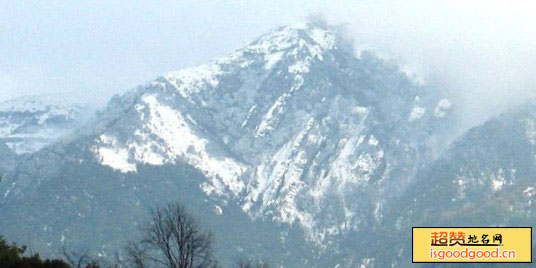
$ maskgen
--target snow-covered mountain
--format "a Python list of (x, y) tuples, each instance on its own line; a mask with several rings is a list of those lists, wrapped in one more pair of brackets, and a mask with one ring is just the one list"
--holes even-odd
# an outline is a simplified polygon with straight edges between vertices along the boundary
[[(418, 173), (436, 157), (436, 148), (450, 119), (451, 103), (436, 90), (424, 87), (408, 78), (398, 67), (383, 61), (371, 53), (363, 52), (357, 55), (349, 42), (340, 37), (336, 30), (326, 26), (310, 24), (302, 27), (282, 27), (261, 37), (249, 45), (211, 63), (167, 74), (122, 96), (115, 96), (99, 115), (99, 120), (72, 139), (61, 141), (28, 157), (0, 185), (0, 212), (13, 220), (0, 222), (0, 228), (17, 241), (28, 239), (23, 234), (30, 231), (40, 241), (32, 241), (33, 246), (43, 248), (43, 252), (53, 252), (66, 243), (88, 246), (99, 252), (105, 252), (130, 238), (147, 209), (156, 203), (179, 199), (192, 208), (227, 243), (221, 257), (229, 262), (242, 253), (270, 255), (276, 263), (334, 265), (339, 264), (354, 265), (368, 256), (364, 245), (347, 245), (348, 241), (356, 237), (361, 241), (373, 241), (383, 222), (385, 206), (402, 195)], [(267, 236), (258, 236), (261, 227)]]
[[(394, 66), (387, 65), (368, 53), (355, 57), (350, 47), (333, 32), (319, 27), (297, 28), (284, 27), (262, 37), (250, 45), (227, 56), (208, 64), (167, 74), (142, 88), (112, 102), (110, 110), (122, 109), (128, 119), (100, 132), (92, 149), (101, 164), (123, 173), (135, 172), (139, 164), (160, 165), (183, 161), (202, 171), (210, 179), (201, 185), (207, 196), (236, 199), (251, 217), (266, 217), (281, 222), (302, 224), (313, 241), (320, 243), (331, 235), (370, 226), (371, 217), (364, 217), (363, 213), (373, 211), (377, 221), (381, 216), (381, 209), (386, 193), (394, 194), (405, 186), (417, 169), (431, 156), (426, 143), (451, 106), (449, 101), (413, 83)], [(355, 196), (359, 191), (367, 194), (366, 198)]]
[(70, 133), (86, 121), (90, 117), (95, 110), (91, 105), (66, 101), (69, 98), (53, 95), (39, 95), (22, 97), (2, 102), (0, 102), (0, 142), (4, 143), (12, 150), (19, 154), (32, 153), (53, 142), (62, 136)]

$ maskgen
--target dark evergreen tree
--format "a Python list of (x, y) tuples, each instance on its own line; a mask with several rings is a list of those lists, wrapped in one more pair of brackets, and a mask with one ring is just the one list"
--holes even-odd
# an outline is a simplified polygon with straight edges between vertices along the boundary
[(24, 245), (20, 247), (15, 244), (9, 245), (0, 235), (0, 267), (7, 268), (70, 268), (70, 266), (62, 260), (56, 259), (50, 259), (42, 260), (39, 254), (34, 254), (30, 256), (23, 256), (27, 249)]

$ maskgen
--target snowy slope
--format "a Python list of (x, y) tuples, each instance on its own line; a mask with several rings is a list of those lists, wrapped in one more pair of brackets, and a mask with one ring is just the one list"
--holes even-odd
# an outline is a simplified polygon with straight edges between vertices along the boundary
[(311, 25), (300, 28), (284, 27), (263, 36), (248, 46), (208, 64), (167, 74), (133, 93), (135, 100), (124, 108), (133, 120), (128, 126), (113, 126), (100, 133), (92, 149), (101, 164), (123, 173), (136, 172), (137, 164), (160, 165), (184, 161), (202, 171), (210, 179), (201, 185), (207, 195), (215, 197), (222, 196), (237, 200), (249, 215), (291, 224), (296, 223), (304, 227), (312, 240), (319, 243), (328, 237), (370, 226), (372, 221), (380, 221), (385, 195), (394, 195), (407, 184), (414, 172), (431, 153), (423, 144), (449, 110), (450, 102), (411, 81), (400, 71), (366, 52), (357, 58), (346, 42), (330, 29)]

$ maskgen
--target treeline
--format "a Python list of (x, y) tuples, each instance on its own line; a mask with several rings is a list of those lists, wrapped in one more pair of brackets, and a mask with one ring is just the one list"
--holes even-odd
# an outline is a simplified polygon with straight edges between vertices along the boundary
[(25, 256), (27, 249), (24, 245), (20, 247), (15, 244), (9, 245), (0, 235), (0, 267), (11, 268), (68, 268), (72, 267), (64, 261), (60, 259), (56, 259), (50, 260), (51, 259), (42, 260), (39, 254), (34, 254), (29, 256)]
[[(213, 268), (221, 267), (214, 256), (212, 248), (212, 233), (203, 231), (197, 221), (188, 212), (185, 207), (177, 203), (154, 208), (151, 212), (151, 219), (142, 229), (142, 238), (137, 241), (131, 241), (124, 247), (122, 256), (112, 261), (104, 261), (95, 259), (86, 254), (81, 254), (64, 249), (63, 259), (43, 259), (36, 253), (28, 253), (26, 246), (9, 245), (0, 235), (0, 267), (11, 268), (120, 268), (124, 267), (145, 268), (159, 267), (180, 268)], [(265, 261), (238, 260), (234, 266), (238, 268), (270, 268)]]

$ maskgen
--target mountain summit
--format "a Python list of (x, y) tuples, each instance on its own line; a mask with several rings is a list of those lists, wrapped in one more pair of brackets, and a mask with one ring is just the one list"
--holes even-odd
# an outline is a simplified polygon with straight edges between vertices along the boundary
[[(260, 247), (277, 261), (290, 259), (287, 250), (301, 250), (314, 252), (296, 258), (295, 263), (309, 263), (317, 255), (342, 251), (343, 237), (374, 231), (382, 221), (385, 202), (402, 194), (417, 172), (435, 157), (433, 147), (450, 110), (450, 102), (434, 90), (416, 84), (396, 67), (367, 52), (356, 55), (349, 43), (328, 27), (308, 25), (300, 28), (282, 27), (261, 37), (249, 45), (211, 63), (167, 74), (122, 96), (115, 96), (98, 116), (103, 120), (72, 140), (62, 142), (40, 151), (22, 162), (0, 185), (0, 211), (18, 221), (0, 222), (0, 228), (21, 241), (26, 238), (18, 227), (22, 224), (44, 239), (32, 244), (53, 252), (66, 243), (88, 246), (104, 252), (128, 238), (143, 213), (156, 202), (182, 199), (198, 210), (202, 220), (222, 223), (229, 236), (224, 258), (231, 259), (246, 249), (253, 252)], [(261, 224), (275, 234), (264, 241), (244, 241), (239, 238), (255, 233)], [(294, 249), (292, 237), (300, 233), (309, 246)], [(73, 230), (84, 230), (93, 235), (80, 237)], [(269, 251), (273, 242), (282, 252)], [(36, 217), (28, 217), (37, 209), (41, 212)], [(243, 223), (240, 229), (231, 228), (238, 222)], [(328, 257), (325, 264), (337, 265)], [(98, 226), (99, 231), (92, 231), (92, 226)]]

